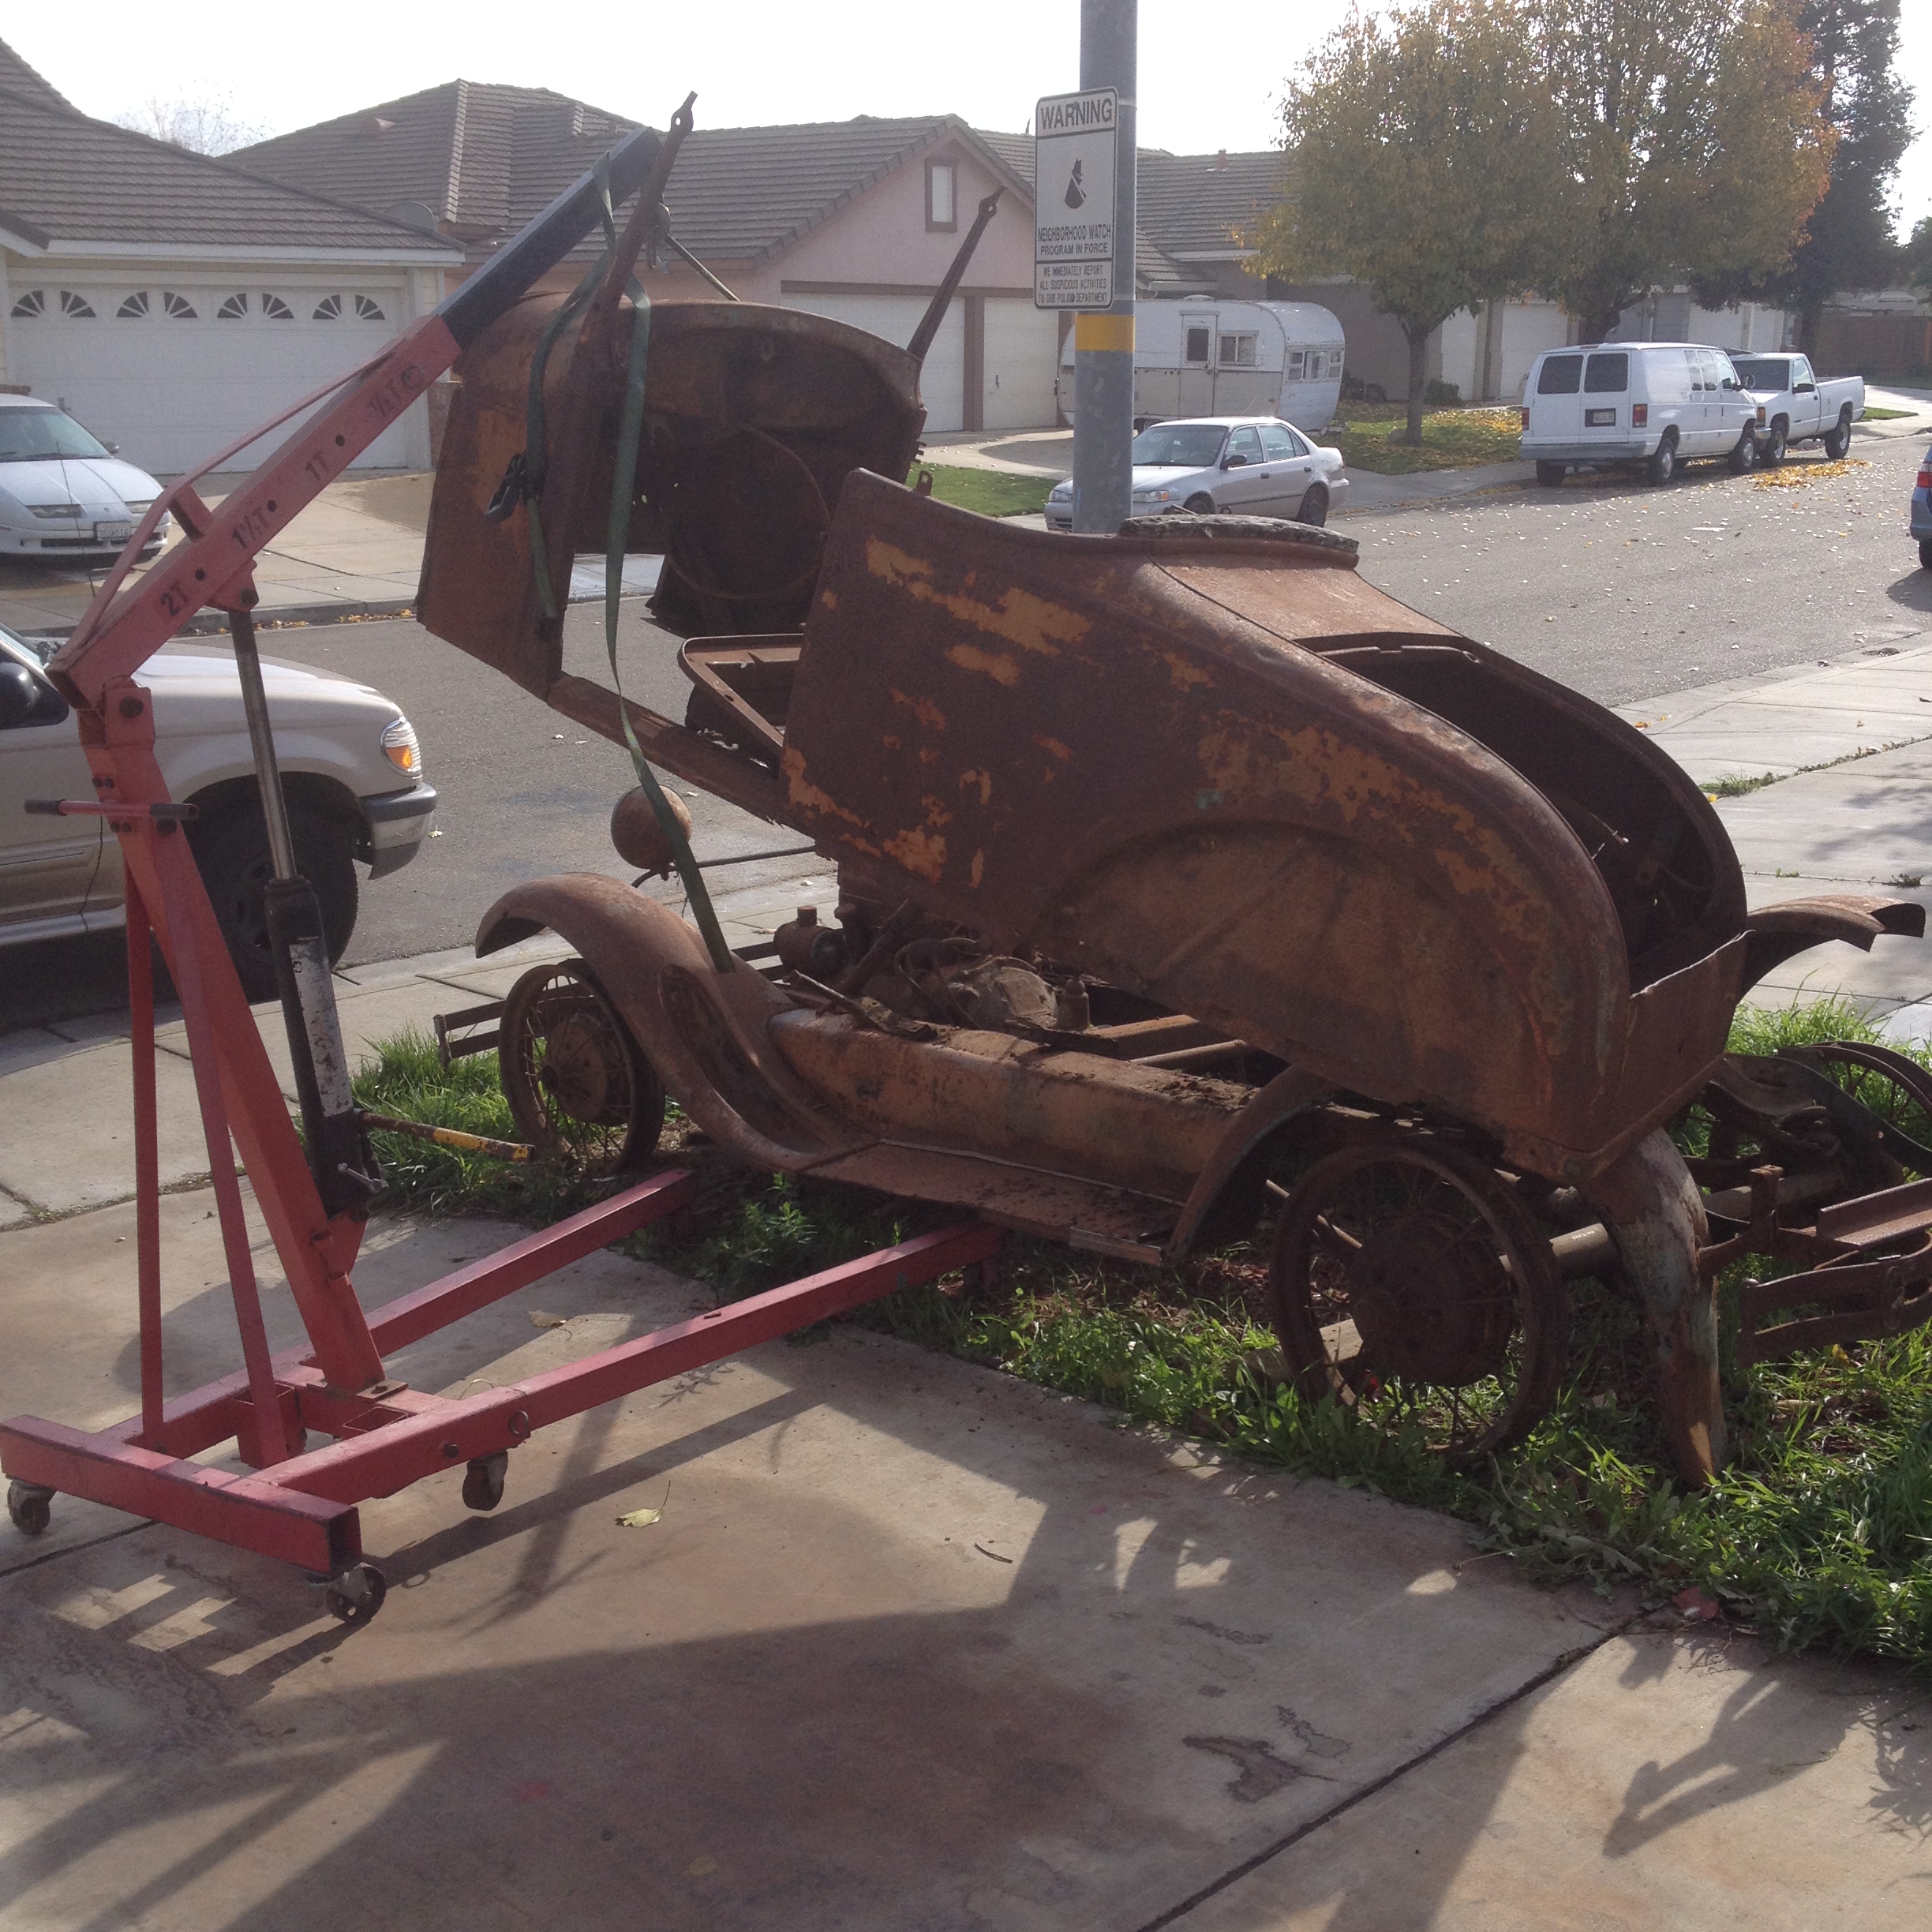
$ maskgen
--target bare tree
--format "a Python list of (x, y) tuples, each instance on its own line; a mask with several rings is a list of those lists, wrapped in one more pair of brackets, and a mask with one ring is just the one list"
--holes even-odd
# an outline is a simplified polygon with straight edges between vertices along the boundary
[(223, 155), (265, 138), (270, 131), (266, 126), (242, 119), (228, 95), (195, 98), (151, 99), (141, 106), (115, 116), (116, 124), (189, 152), (210, 155)]

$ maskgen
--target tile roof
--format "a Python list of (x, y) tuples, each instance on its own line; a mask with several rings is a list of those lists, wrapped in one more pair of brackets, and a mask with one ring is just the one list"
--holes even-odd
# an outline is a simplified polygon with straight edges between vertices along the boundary
[(1140, 226), (1164, 253), (1179, 261), (1221, 253), (1242, 245), (1237, 238), (1280, 194), (1286, 157), (1281, 150), (1188, 156), (1144, 149), (1140, 155), (1136, 183)]
[(221, 161), (191, 153), (11, 88), (0, 88), (0, 189), (7, 215), (36, 232), (23, 238), (58, 242), (287, 249), (371, 253), (447, 248), (448, 244), (375, 214), (264, 181)]
[(71, 104), (9, 47), (0, 40), (0, 88), (71, 111)]
[[(423, 203), (455, 234), (477, 242), (514, 233), (636, 123), (545, 89), (456, 81), (242, 149), (229, 159), (265, 176), (372, 208), (392, 209), (404, 200)], [(763, 260), (781, 251), (893, 170), (949, 134), (980, 144), (997, 170), (1030, 184), (1030, 143), (1024, 174), (1015, 168), (1006, 137), (997, 148), (956, 117), (860, 118), (840, 122), (695, 130), (683, 145), (669, 197), (678, 239), (708, 260)]]

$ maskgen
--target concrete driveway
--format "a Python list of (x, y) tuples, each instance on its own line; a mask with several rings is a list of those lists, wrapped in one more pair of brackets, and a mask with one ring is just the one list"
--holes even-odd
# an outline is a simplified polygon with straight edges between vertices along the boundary
[[(1120, 1428), (1090, 1406), (847, 1326), (813, 1345), (776, 1344), (545, 1432), (514, 1456), (504, 1503), (489, 1517), (464, 1511), (454, 1473), (363, 1508), (365, 1544), (391, 1585), (376, 1622), (346, 1631), (294, 1573), (236, 1552), (65, 1500), (38, 1541), (0, 1530), (0, 1927), (268, 1932), (319, 1919), (369, 1928), (855, 1929), (1034, 1928), (1797, 1927), (1911, 1920), (1932, 1880), (1920, 1695), (1889, 1678), (1642, 1623), (1631, 1603), (1528, 1588), (1447, 1520)], [(0, 1236), (0, 1408), (103, 1423), (133, 1406), (133, 1209), (125, 1204)], [(432, 1389), (507, 1380), (710, 1305), (693, 1285), (606, 1253), (396, 1357), (391, 1372)], [(170, 1380), (182, 1387), (231, 1364), (233, 1324), (207, 1194), (163, 1201)], [(365, 1300), (399, 1292), (502, 1241), (499, 1226), (378, 1222), (358, 1275)], [(274, 1340), (292, 1334), (286, 1292), (268, 1289)]]

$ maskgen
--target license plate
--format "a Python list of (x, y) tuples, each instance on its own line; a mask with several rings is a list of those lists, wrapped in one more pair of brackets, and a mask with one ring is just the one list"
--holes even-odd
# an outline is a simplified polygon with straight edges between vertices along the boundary
[(132, 539), (134, 526), (131, 522), (98, 522), (95, 527), (95, 541), (101, 545), (122, 547)]
[(1585, 417), (1586, 426), (1600, 427), (1615, 426), (1617, 420), (1617, 411), (1613, 408), (1595, 408), (1586, 410)]

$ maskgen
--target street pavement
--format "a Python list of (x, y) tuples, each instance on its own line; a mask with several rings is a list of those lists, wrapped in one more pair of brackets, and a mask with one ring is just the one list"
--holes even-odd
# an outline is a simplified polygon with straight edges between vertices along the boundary
[[(972, 1928), (1277, 1932), (1728, 1926), (1762, 1932), (1914, 1919), (1931, 1878), (1923, 1690), (1889, 1670), (1792, 1657), (1586, 1592), (1533, 1589), (1445, 1518), (1240, 1464), (912, 1345), (841, 1327), (816, 1347), (774, 1344), (542, 1433), (514, 1457), (505, 1504), (489, 1517), (464, 1511), (452, 1473), (363, 1506), (364, 1540), (392, 1586), (375, 1623), (345, 1631), (285, 1568), (66, 1499), (45, 1538), (0, 1533), (0, 1929), (277, 1930), (328, 1900), (372, 1928)], [(1790, 773), (1721, 805), (1757, 900), (1932, 876), (1932, 641), (1923, 623), (1686, 689), (1682, 677), (1623, 709), (1697, 778)], [(111, 1013), (0, 1035), (0, 1407), (99, 1427), (137, 1402), (125, 1022)], [(504, 1383), (711, 1305), (703, 1286), (605, 1252), (402, 1353), (391, 1373), (445, 1392)], [(170, 1387), (186, 1388), (234, 1364), (233, 1321), (184, 1040), (162, 1015), (163, 1238)], [(537, 940), (504, 961), (447, 947), (348, 968), (339, 988), (350, 1052), (486, 996), (556, 946)], [(1765, 998), (1846, 987), (1906, 1034), (1932, 1009), (1919, 944), (1809, 953)], [(356, 1273), (368, 1303), (432, 1280), (515, 1234), (487, 1222), (380, 1219)], [(582, 784), (587, 841), (623, 777), (620, 757), (564, 736), (544, 741), (551, 794)], [(745, 879), (722, 905), (741, 944), (831, 886), (796, 863), (781, 882)], [(298, 1339), (290, 1297), (256, 1228), (271, 1342)], [(668, 672), (640, 626), (623, 646), (642, 695)], [(310, 631), (300, 652), (393, 627)], [(279, 1015), (260, 1010), (265, 1042), (286, 1077)], [(568, 818), (533, 784), (532, 823)]]

